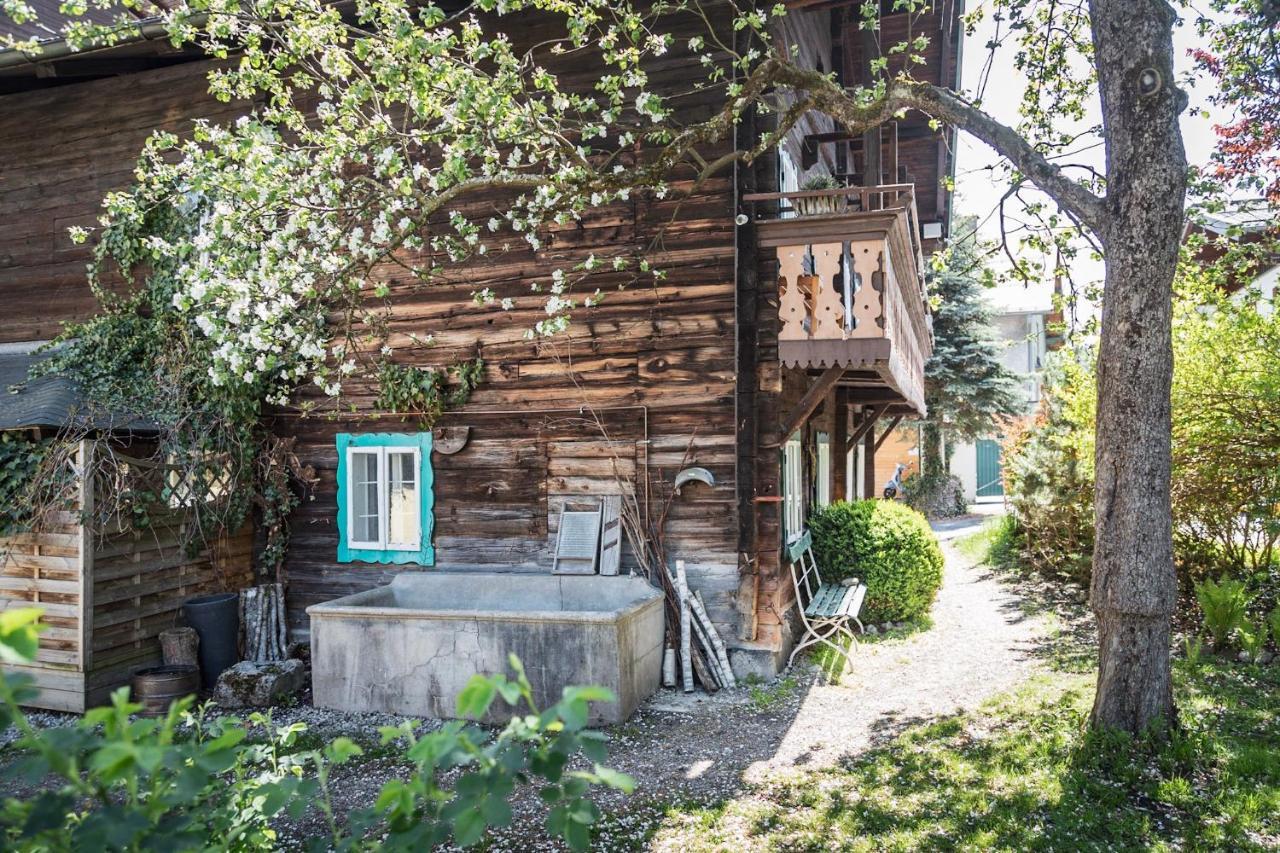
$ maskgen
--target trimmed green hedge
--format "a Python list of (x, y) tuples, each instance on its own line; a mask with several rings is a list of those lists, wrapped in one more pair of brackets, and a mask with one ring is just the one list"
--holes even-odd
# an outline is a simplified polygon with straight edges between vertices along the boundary
[(922, 615), (929, 610), (942, 579), (943, 556), (936, 537), (922, 514), (900, 503), (882, 500), (865, 500), (854, 502), (838, 502), (818, 511), (809, 520), (814, 552), (825, 582), (833, 583), (849, 576), (859, 577), (868, 587), (862, 618), (864, 622), (899, 621)]

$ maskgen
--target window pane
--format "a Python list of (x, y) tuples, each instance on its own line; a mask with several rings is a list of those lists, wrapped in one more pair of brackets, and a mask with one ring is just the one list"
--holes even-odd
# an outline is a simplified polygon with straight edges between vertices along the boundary
[(380, 538), (379, 534), (380, 526), (378, 512), (380, 504), (377, 466), (378, 458), (377, 453), (352, 453), (351, 460), (352, 540), (360, 542), (377, 542)]
[(415, 454), (411, 452), (388, 451), (389, 519), (390, 523), (389, 542), (417, 549), (419, 542), (420, 506), (417, 483), (417, 475)]

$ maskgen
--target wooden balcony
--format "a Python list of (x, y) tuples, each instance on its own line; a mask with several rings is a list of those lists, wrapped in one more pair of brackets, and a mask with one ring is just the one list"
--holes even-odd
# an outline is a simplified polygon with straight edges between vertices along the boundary
[(865, 388), (901, 411), (925, 414), (923, 368), (932, 350), (931, 320), (925, 295), (920, 233), (911, 183), (879, 186), (747, 195), (744, 200), (757, 206), (758, 244), (765, 250), (775, 250), (779, 266), (779, 358), (785, 366), (807, 369), (843, 368), (840, 385)]

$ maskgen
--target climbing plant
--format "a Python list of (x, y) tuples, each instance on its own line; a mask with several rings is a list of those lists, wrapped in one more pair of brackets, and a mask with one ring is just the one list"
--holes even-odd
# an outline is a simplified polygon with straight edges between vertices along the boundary
[(484, 362), (478, 357), (472, 360), (441, 368), (404, 365), (389, 361), (384, 362), (379, 368), (377, 405), (379, 409), (396, 413), (414, 413), (420, 417), (422, 430), (430, 429), (445, 410), (463, 405), (483, 378)]

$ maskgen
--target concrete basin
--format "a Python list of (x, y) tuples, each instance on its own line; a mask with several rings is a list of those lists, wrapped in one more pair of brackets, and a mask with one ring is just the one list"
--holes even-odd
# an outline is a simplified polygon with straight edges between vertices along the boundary
[[(439, 718), (456, 717), (456, 698), (472, 675), (507, 672), (507, 655), (514, 652), (524, 663), (540, 709), (555, 703), (567, 685), (598, 685), (610, 688), (619, 700), (592, 706), (592, 724), (622, 722), (657, 688), (660, 677), (664, 620), (662, 594), (642, 578), (469, 572), (413, 572), (399, 575), (388, 585), (310, 607), (314, 704), (355, 713), (374, 711)], [(514, 710), (498, 699), (486, 721), (505, 722)]]

